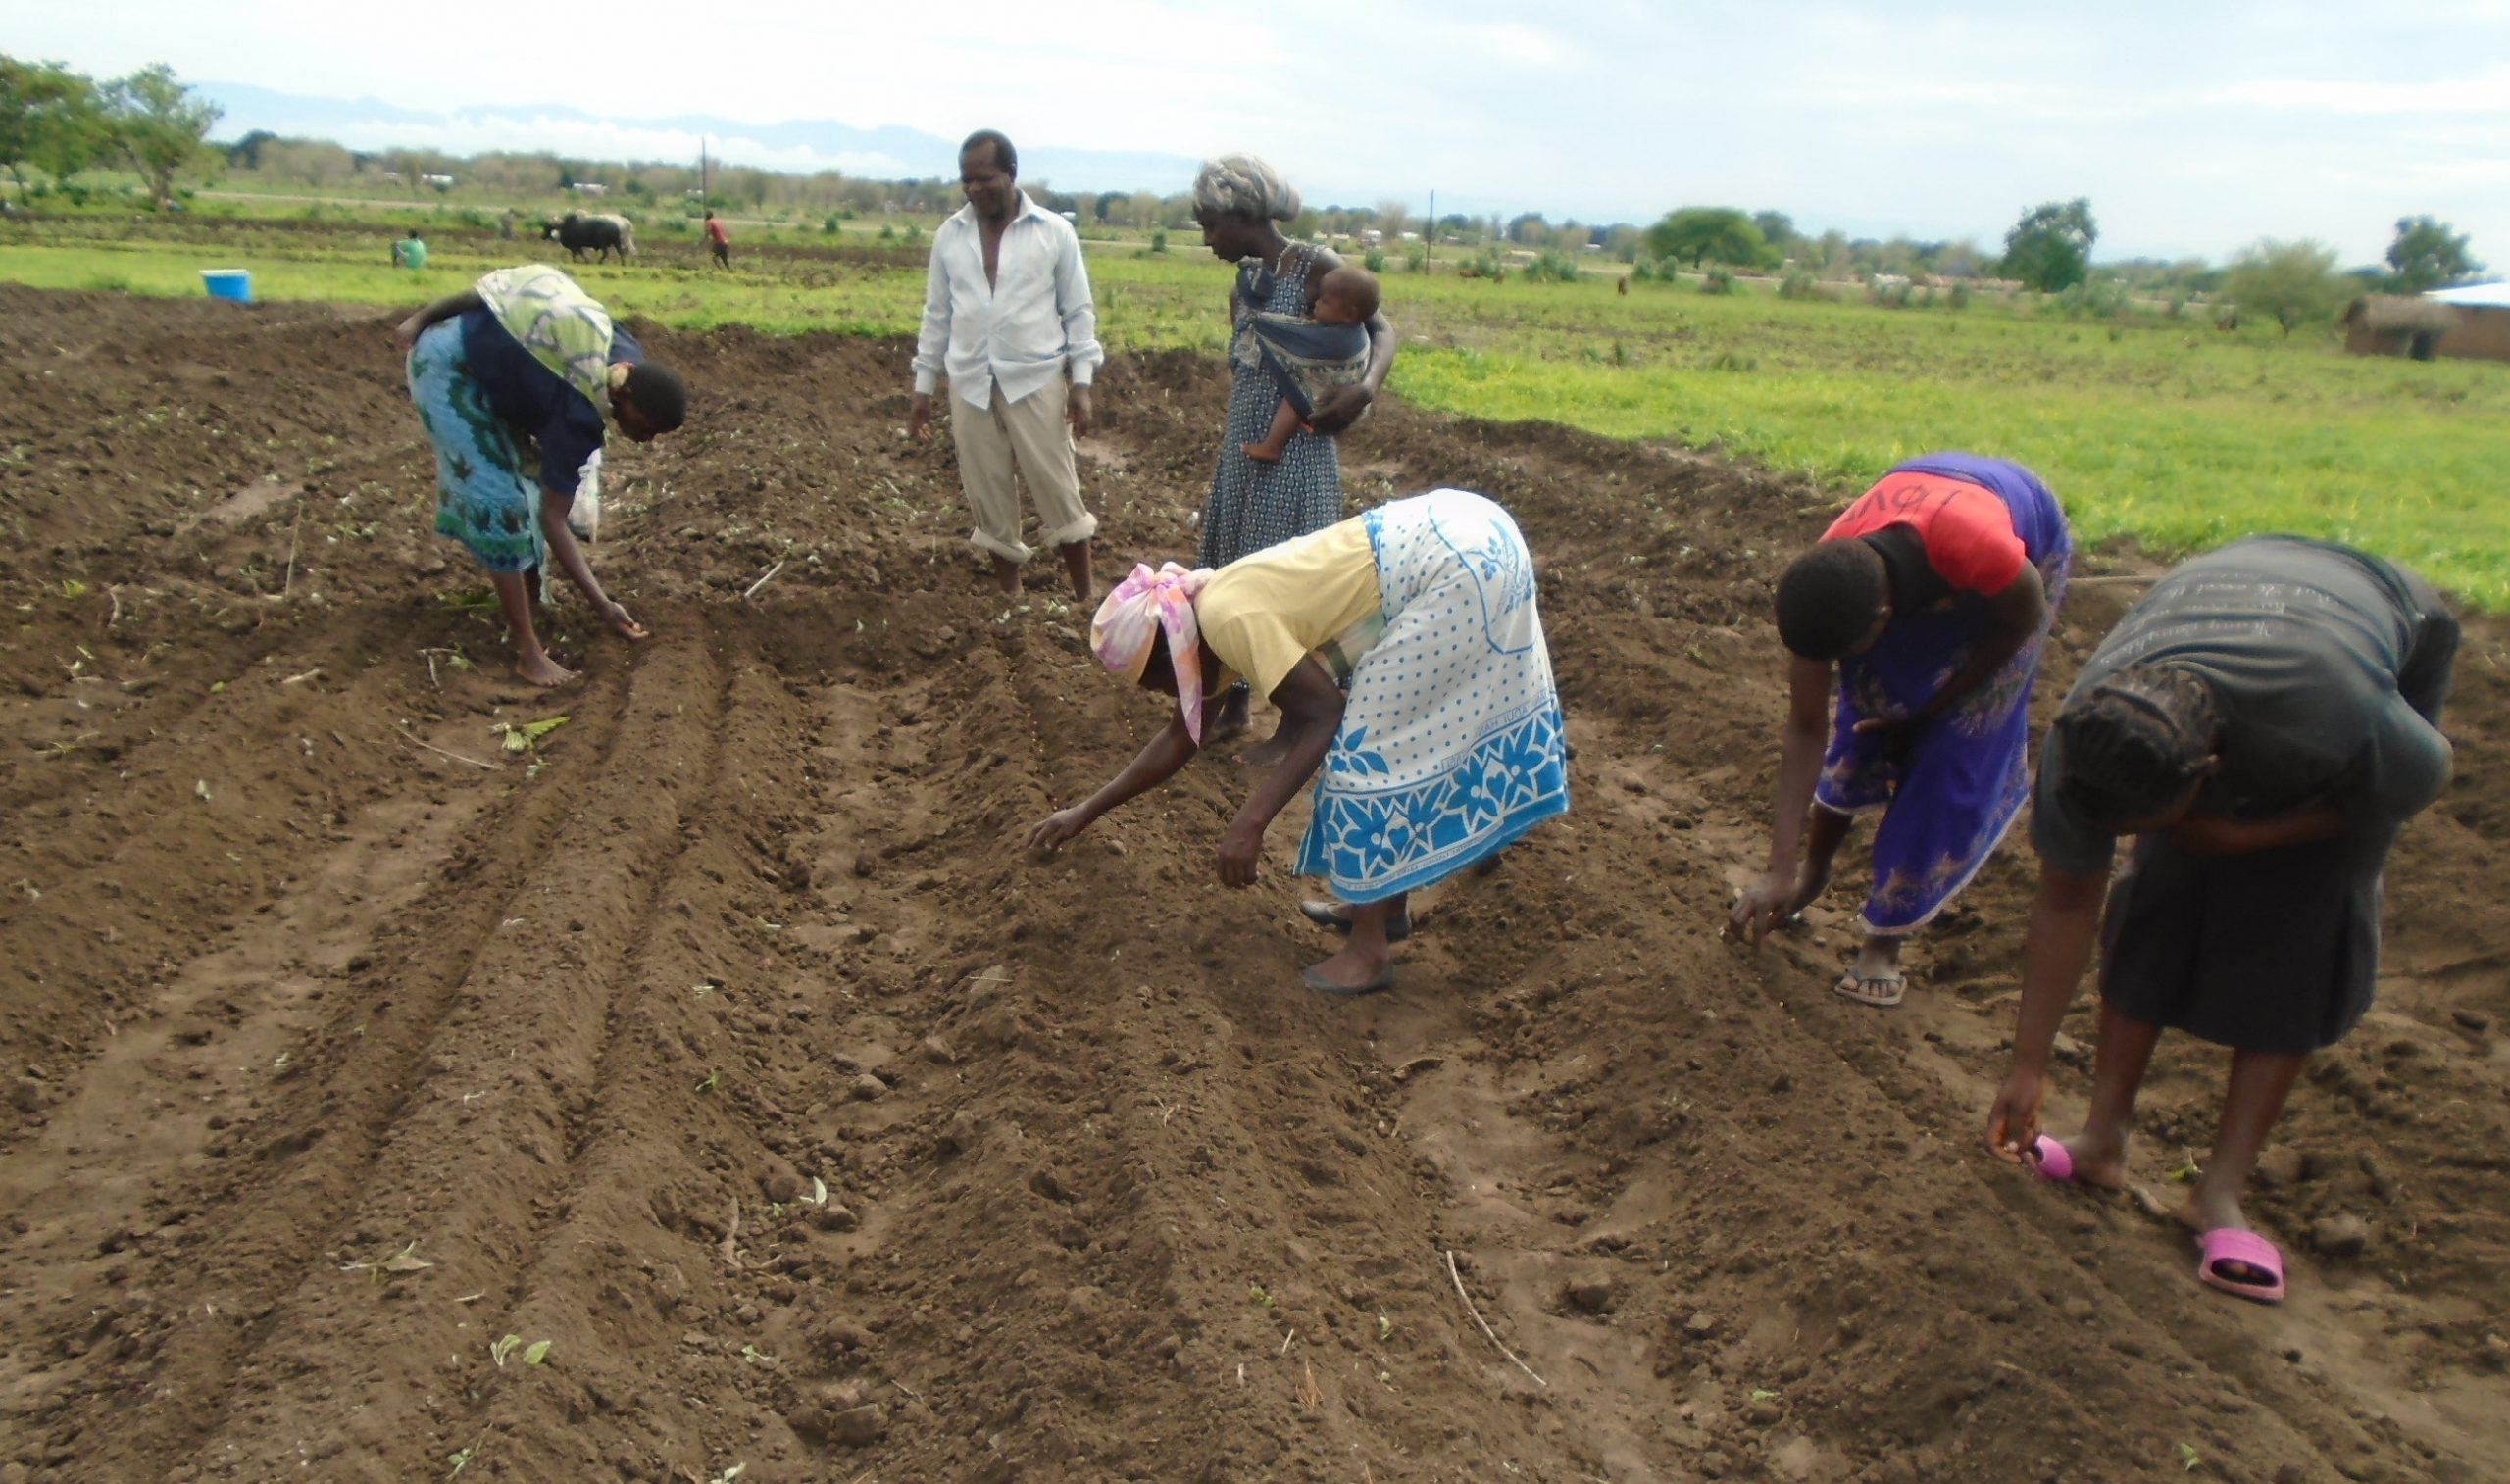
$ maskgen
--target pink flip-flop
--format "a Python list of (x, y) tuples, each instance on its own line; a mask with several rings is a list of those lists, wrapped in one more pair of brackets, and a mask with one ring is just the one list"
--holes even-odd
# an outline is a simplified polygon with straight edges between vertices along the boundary
[(2033, 1170), (2040, 1179), (2053, 1183), (2072, 1183), (2076, 1171), (2071, 1155), (2064, 1145), (2042, 1133), (2036, 1139), (2033, 1146)]
[[(2203, 1233), (2200, 1238), (2200, 1259), (2197, 1275), (2202, 1283), (2257, 1304), (2274, 1305), (2283, 1303), (2285, 1293), (2283, 1258), (2277, 1246), (2253, 1231), (2224, 1226)], [(2239, 1276), (2220, 1269), (2224, 1263), (2238, 1263), (2272, 1276), (2264, 1280)]]

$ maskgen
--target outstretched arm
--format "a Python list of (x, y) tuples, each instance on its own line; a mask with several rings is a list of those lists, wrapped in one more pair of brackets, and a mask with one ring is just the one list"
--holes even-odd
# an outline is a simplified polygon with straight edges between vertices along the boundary
[(1826, 714), (1831, 694), (1832, 665), (1794, 656), (1789, 663), (1789, 712), (1782, 736), (1769, 856), (1762, 876), (1748, 887), (1732, 909), (1728, 931), (1757, 945), (1797, 904), (1803, 827), (1813, 800), (1827, 735)]
[(2022, 995), (2011, 1067), (1990, 1113), (1986, 1131), (1988, 1145), (1999, 1157), (2015, 1161), (2027, 1160), (2039, 1135), (2039, 1116), (2046, 1091), (2046, 1066), (2056, 1035), (2089, 960), (2108, 882), (2106, 875), (2077, 876), (2058, 870), (2043, 861), (2028, 932)]
[[(1200, 749), (1184, 726), (1181, 715), (1172, 715), (1160, 732), (1116, 775), (1083, 802), (1056, 813), (1032, 828), (1026, 842), (1030, 848), (1051, 848), (1079, 835), (1100, 816), (1168, 780), (1195, 756)], [(1203, 723), (1208, 727), (1216, 703), (1206, 699)]]
[(1265, 829), (1315, 773), (1339, 731), (1345, 704), (1344, 694), (1315, 658), (1304, 657), (1270, 696), (1282, 715), (1278, 735), (1289, 741), (1281, 761), (1254, 789), (1224, 833), (1220, 848), (1220, 872), (1224, 884), (1239, 887), (1254, 884)]
[(575, 492), (559, 493), (543, 486), (539, 503), (539, 519), (543, 543), (557, 566), (577, 588), (604, 623), (631, 641), (646, 638), (648, 631), (619, 604), (609, 598), (593, 572), (579, 543), (576, 539), (567, 520), (575, 499)]

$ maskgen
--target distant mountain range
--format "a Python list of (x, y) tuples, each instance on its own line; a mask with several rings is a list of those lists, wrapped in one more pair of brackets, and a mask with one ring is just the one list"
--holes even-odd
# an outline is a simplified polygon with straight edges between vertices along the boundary
[[(801, 173), (831, 169), (872, 178), (955, 177), (958, 141), (892, 124), (867, 128), (835, 121), (750, 124), (698, 115), (641, 118), (607, 118), (561, 105), (503, 104), (437, 112), (412, 109), (372, 98), (344, 99), (298, 95), (241, 83), (206, 82), (197, 87), (225, 110), (217, 137), (230, 140), (257, 129), (287, 136), (326, 139), (359, 150), (421, 146), (460, 154), (547, 151), (575, 159), (696, 161), (701, 141), (719, 162)], [(1177, 155), (1071, 149), (1021, 140), (1021, 175), (1070, 191), (1147, 190), (1167, 195), (1189, 187), (1199, 161)]]

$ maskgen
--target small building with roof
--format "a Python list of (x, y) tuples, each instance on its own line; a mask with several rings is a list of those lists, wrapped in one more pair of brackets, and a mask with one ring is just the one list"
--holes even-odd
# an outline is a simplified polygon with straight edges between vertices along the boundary
[(2510, 362), (2510, 283), (2489, 283), (2439, 290), (2418, 296), (2371, 294), (2355, 301), (2345, 314), (2346, 349), (2353, 354), (2400, 356), (2420, 360), (2446, 358), (2487, 359)]

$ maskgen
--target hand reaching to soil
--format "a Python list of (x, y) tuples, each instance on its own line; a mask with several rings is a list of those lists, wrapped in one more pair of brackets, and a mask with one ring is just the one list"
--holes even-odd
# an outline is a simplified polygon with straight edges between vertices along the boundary
[(1252, 886), (1257, 878), (1263, 840), (1263, 829), (1232, 823), (1222, 835), (1218, 854), (1220, 878), (1224, 884), (1232, 887)]
[(2049, 1084), (2045, 1075), (2016, 1068), (2002, 1085), (1988, 1116), (1986, 1132), (1988, 1146), (1999, 1158), (2016, 1162), (2029, 1163), (2040, 1133), (2040, 1115)]
[(1051, 850), (1078, 836), (1088, 826), (1090, 820), (1079, 805), (1057, 812), (1033, 827), (1027, 839), (1027, 848)]
[(1756, 878), (1741, 894), (1731, 911), (1725, 936), (1757, 946), (1811, 896), (1795, 871), (1769, 871)]
[(641, 641), (649, 637), (649, 630), (635, 620), (624, 606), (614, 601), (609, 603), (604, 612), (604, 618), (615, 632), (632, 641)]

